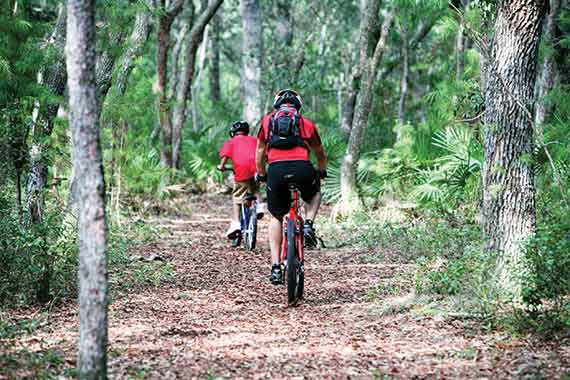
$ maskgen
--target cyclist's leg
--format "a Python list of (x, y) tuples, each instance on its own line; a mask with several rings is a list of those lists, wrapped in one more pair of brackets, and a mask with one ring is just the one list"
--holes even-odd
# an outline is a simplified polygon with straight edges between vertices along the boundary
[(248, 189), (247, 185), (242, 182), (236, 182), (233, 189), (232, 194), (232, 201), (233, 205), (232, 214), (232, 219), (229, 227), (227, 233), (228, 238), (232, 239), (236, 237), (239, 233), (241, 229), (240, 216), (240, 211), (244, 196), (246, 195)]
[(290, 201), (290, 194), (286, 183), (283, 182), (283, 164), (279, 163), (275, 164), (271, 164), (268, 169), (267, 196), (268, 210), (271, 215), (269, 226), (269, 242), (271, 253), (271, 262), (272, 266), (271, 275), (271, 281), (275, 284), (282, 282), (282, 275), (280, 265), (280, 254), (282, 238), (282, 219), (289, 209)]
[(322, 197), (320, 191), (318, 191), (311, 199), (305, 202), (306, 204), (306, 219), (313, 220), (315, 219), (319, 209), (321, 202)]
[(309, 247), (316, 247), (317, 241), (313, 222), (317, 215), (321, 203), (320, 180), (318, 174), (310, 162), (305, 162), (298, 165), (302, 168), (303, 175), (299, 181), (299, 186), (302, 198), (306, 204), (306, 209), (305, 222), (303, 227), (303, 231), (305, 236), (305, 245)]
[(269, 224), (269, 242), (271, 254), (271, 261), (272, 265), (276, 265), (280, 264), (280, 254), (282, 239), (283, 230), (282, 227), (282, 219), (279, 219), (272, 215)]

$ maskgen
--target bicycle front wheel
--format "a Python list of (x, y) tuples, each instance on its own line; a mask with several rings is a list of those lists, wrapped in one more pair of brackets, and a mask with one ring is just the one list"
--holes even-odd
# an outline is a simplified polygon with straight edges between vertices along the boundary
[(295, 304), (298, 298), (299, 270), (299, 265), (296, 241), (296, 228), (294, 220), (289, 219), (287, 222), (287, 279), (288, 301), (289, 305)]
[(245, 233), (245, 245), (246, 249), (250, 251), (254, 250), (256, 245), (257, 229), (257, 214), (255, 204), (249, 208), (248, 212), (249, 216), (246, 226)]

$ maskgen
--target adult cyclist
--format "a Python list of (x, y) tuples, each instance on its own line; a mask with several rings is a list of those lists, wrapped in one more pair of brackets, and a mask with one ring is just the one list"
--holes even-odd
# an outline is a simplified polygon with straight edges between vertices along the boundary
[[(291, 196), (288, 186), (283, 177), (287, 174), (293, 174), (301, 196), (306, 205), (306, 217), (303, 229), (305, 240), (307, 246), (316, 246), (316, 240), (314, 223), (321, 201), (320, 180), (327, 176), (326, 168), (327, 160), (317, 128), (311, 120), (299, 114), (302, 104), (301, 98), (297, 92), (289, 89), (279, 90), (275, 96), (273, 105), (274, 110), (263, 117), (257, 137), (256, 160), (256, 181), (267, 181), (267, 194), (268, 210), (271, 215), (269, 226), (269, 241), (271, 253), (271, 271), (270, 280), (275, 285), (283, 283), (283, 276), (280, 265), (279, 258), (282, 236), (282, 219), (290, 208)], [(310, 160), (310, 150), (312, 150), (316, 158), (318, 171), (314, 168)], [(266, 172), (266, 163), (270, 164)]]

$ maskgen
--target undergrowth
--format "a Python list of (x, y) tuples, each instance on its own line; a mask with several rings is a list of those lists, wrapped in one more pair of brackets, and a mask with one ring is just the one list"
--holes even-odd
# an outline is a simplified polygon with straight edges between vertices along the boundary
[[(486, 328), (504, 328), (514, 334), (533, 332), (546, 336), (555, 336), (570, 326), (570, 305), (568, 297), (570, 293), (570, 248), (570, 229), (567, 221), (562, 214), (552, 215), (541, 221), (536, 237), (528, 245), (526, 257), (533, 276), (525, 279), (524, 300), (522, 306), (501, 301), (495, 270), (496, 256), (484, 251), (484, 242), (481, 228), (467, 217), (463, 217), (458, 213), (447, 219), (424, 210), (419, 218), (400, 218), (399, 222), (388, 222), (385, 210), (358, 212), (348, 219), (338, 222), (321, 220), (321, 231), (330, 248), (352, 247), (366, 251), (361, 257), (362, 262), (379, 262), (409, 264), (413, 265), (413, 286), (401, 286), (405, 281), (384, 280), (372, 286), (365, 294), (366, 300), (375, 301), (391, 297), (396, 300), (407, 297), (406, 308), (394, 308), (384, 305), (385, 310), (408, 310), (414, 307), (417, 312), (428, 314), (451, 315), (457, 317), (480, 320)], [(411, 288), (414, 297), (410, 298), (403, 293)], [(413, 298), (420, 300), (414, 304)]]
[[(50, 275), (52, 299), (48, 304), (42, 306), (32, 319), (19, 319), (12, 309), (33, 307), (36, 302), (34, 296), (35, 289), (33, 282), (36, 272), (35, 268), (23, 265), (33, 261), (34, 251), (17, 251), (24, 248), (18, 244), (19, 233), (23, 233), (16, 219), (1, 219), (0, 228), (9, 229), (15, 233), (10, 238), (3, 234), (0, 240), (0, 244), (8, 244), (5, 239), (11, 238), (13, 253), (22, 253), (23, 258), (15, 255), (11, 261), (4, 255), (0, 255), (4, 263), (10, 265), (8, 269), (15, 270), (2, 277), (0, 290), (5, 297), (0, 308), (0, 379), (68, 379), (76, 377), (76, 371), (69, 362), (65, 361), (61, 352), (38, 338), (36, 346), (32, 351), (24, 342), (31, 337), (37, 335), (38, 331), (49, 325), (49, 312), (52, 307), (63, 301), (75, 299), (77, 290), (77, 249), (73, 233), (61, 234), (50, 248), (52, 262)], [(156, 227), (142, 220), (135, 220), (124, 224), (111, 224), (109, 228), (108, 261), (110, 292), (110, 300), (137, 286), (155, 286), (165, 281), (172, 281), (175, 273), (172, 264), (166, 262), (133, 260), (134, 249), (139, 245), (147, 244), (160, 238), (163, 232)], [(8, 291), (12, 292), (10, 299), (5, 295)]]

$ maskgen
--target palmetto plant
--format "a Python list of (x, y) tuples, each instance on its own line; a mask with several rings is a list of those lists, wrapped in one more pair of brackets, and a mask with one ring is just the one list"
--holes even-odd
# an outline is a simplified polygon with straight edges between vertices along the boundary
[(211, 124), (196, 132), (192, 131), (185, 136), (183, 152), (188, 156), (183, 157), (184, 167), (191, 177), (199, 181), (203, 181), (209, 178), (212, 178), (218, 181), (222, 181), (222, 174), (216, 170), (216, 166), (219, 162), (218, 151), (227, 136), (227, 128), (221, 128), (218, 126)]
[[(431, 143), (438, 153), (435, 159), (425, 161), (417, 159), (412, 151), (404, 149), (385, 149), (380, 152), (369, 153), (360, 160), (357, 173), (357, 181), (361, 197), (366, 198), (378, 199), (388, 187), (398, 191), (410, 200), (421, 204), (439, 207), (448, 204), (455, 204), (463, 199), (471, 191), (475, 191), (478, 187), (483, 155), (481, 146), (476, 140), (471, 129), (460, 126), (453, 126), (435, 133)], [(340, 174), (337, 166), (330, 169), (330, 178), (324, 186), (325, 199), (334, 202), (340, 198)]]
[(444, 202), (462, 199), (471, 179), (477, 177), (480, 173), (482, 165), (482, 149), (475, 139), (472, 130), (465, 127), (456, 126), (447, 128), (436, 133), (433, 139), (432, 144), (444, 153), (434, 160), (432, 166), (418, 171), (417, 182), (410, 193), (410, 197), (414, 200), (423, 203), (435, 203), (440, 205)]

